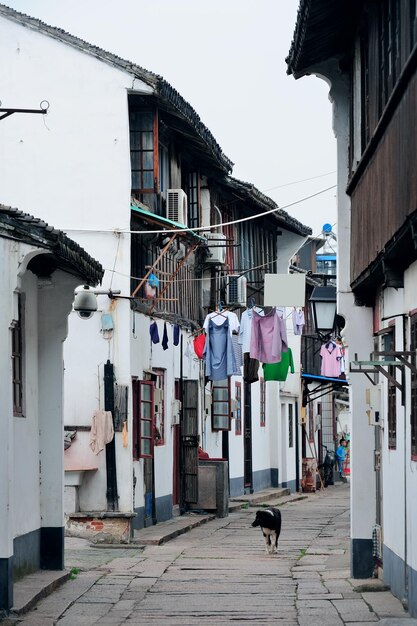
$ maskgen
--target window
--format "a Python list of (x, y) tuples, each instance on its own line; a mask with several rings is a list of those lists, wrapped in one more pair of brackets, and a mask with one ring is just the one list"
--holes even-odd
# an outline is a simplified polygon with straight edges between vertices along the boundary
[(143, 381), (133, 380), (133, 459), (146, 458), (152, 458), (153, 454), (154, 440), (153, 432), (154, 430), (154, 384), (150, 381)]
[[(397, 429), (396, 398), (396, 385), (388, 379), (388, 445), (389, 449), (396, 449)], [(383, 352), (395, 351), (395, 341), (394, 328), (388, 333), (382, 336)], [(388, 374), (394, 378), (396, 377), (396, 368), (393, 366), (388, 366)]]
[(236, 411), (235, 422), (235, 435), (242, 435), (242, 400), (241, 383), (237, 382), (235, 386)]
[(188, 174), (188, 227), (192, 229), (198, 227), (200, 224), (200, 201), (199, 176), (197, 172), (193, 172)]
[(293, 404), (289, 404), (288, 407), (288, 430), (289, 444), (289, 448), (292, 448), (294, 444), (293, 422)]
[(170, 186), (169, 181), (169, 153), (167, 148), (161, 144), (159, 146), (159, 163), (158, 167), (159, 177), (159, 191), (164, 194)]
[(133, 110), (130, 113), (130, 141), (132, 188), (132, 192), (145, 193), (153, 193), (157, 191), (158, 183), (157, 173), (158, 171), (158, 120), (156, 112), (151, 111)]
[[(412, 459), (417, 461), (417, 374), (412, 371), (411, 374), (411, 453)], [(411, 326), (410, 333), (410, 351), (415, 352), (417, 348), (417, 314), (410, 316), (410, 322)], [(415, 367), (417, 366), (416, 357), (412, 356), (412, 363)]]
[(263, 427), (266, 425), (266, 384), (263, 378), (260, 378), (260, 426)]
[(213, 386), (212, 420), (212, 426), (213, 430), (230, 430), (230, 406), (229, 383), (229, 378), (221, 381), (214, 381)]
[(165, 370), (161, 369), (153, 368), (152, 372), (145, 372), (144, 379), (152, 382), (154, 386), (154, 445), (163, 445), (165, 436)]
[(410, 0), (410, 53), (417, 41), (417, 0)]
[(315, 441), (314, 440), (315, 427), (314, 422), (314, 409), (313, 402), (310, 402), (308, 406), (309, 424), (309, 431), (308, 438), (310, 443)]
[(12, 335), (12, 351), (11, 355), (12, 359), (12, 380), (13, 402), (13, 416), (23, 417), (23, 337), (22, 318), (23, 312), (22, 295), (17, 293), (17, 306), (18, 310), (17, 317), (18, 319), (14, 321), (13, 326), (11, 331)]

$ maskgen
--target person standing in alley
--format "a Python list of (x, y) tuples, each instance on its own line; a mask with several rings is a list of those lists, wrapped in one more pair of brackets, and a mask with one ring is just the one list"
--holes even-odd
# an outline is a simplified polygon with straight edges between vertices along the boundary
[(344, 475), (344, 466), (346, 455), (346, 447), (347, 443), (345, 439), (342, 438), (339, 443), (339, 446), (336, 451), (336, 457), (338, 465), (339, 475), (343, 482), (344, 482), (348, 481)]

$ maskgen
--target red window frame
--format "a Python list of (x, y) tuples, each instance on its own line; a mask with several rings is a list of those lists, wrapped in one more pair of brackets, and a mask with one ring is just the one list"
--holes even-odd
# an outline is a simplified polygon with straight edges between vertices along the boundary
[[(133, 388), (133, 446), (132, 453), (135, 460), (142, 458), (153, 458), (154, 452), (154, 383), (150, 381), (139, 380), (135, 379), (132, 384)], [(145, 405), (151, 407), (145, 412), (150, 414), (145, 417), (143, 409)], [(150, 394), (146, 390), (146, 394), (149, 398), (144, 398), (144, 389), (150, 389)]]

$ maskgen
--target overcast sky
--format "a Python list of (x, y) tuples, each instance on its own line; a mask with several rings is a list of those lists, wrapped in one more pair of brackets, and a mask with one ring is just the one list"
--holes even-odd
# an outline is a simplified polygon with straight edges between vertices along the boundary
[(325, 221), (334, 224), (336, 215), (335, 189), (291, 207), (287, 205), (334, 185), (336, 181), (336, 143), (333, 135), (331, 105), (328, 99), (328, 86), (315, 76), (296, 80), (286, 74), (285, 58), (291, 45), (299, 0), (5, 0), (4, 4), (58, 27), (161, 75), (191, 104), (208, 127), (227, 156), (235, 163), (233, 175), (254, 185), (272, 198), (291, 215), (313, 228), (313, 234), (319, 234)]

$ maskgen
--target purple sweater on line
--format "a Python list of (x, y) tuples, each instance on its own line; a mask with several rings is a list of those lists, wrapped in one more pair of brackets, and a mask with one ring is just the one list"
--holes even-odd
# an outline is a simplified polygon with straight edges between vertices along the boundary
[(277, 363), (281, 361), (281, 352), (288, 350), (287, 338), (285, 321), (278, 315), (274, 307), (269, 313), (262, 315), (253, 310), (251, 339), (250, 350), (250, 357), (258, 360), (263, 363)]

